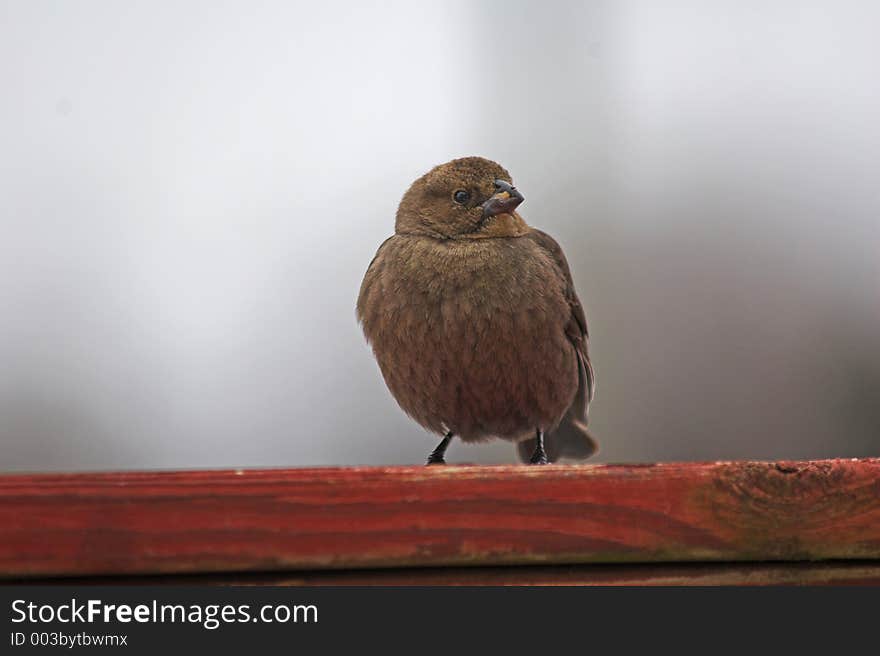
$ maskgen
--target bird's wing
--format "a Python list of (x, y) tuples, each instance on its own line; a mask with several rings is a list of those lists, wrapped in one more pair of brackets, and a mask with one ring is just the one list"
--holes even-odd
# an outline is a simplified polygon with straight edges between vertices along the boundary
[(578, 353), (580, 374), (584, 377), (583, 384), (582, 397), (575, 400), (574, 405), (583, 405), (582, 417), (585, 418), (590, 402), (593, 398), (595, 390), (595, 378), (588, 354), (589, 332), (584, 310), (575, 290), (569, 266), (561, 248), (551, 236), (540, 230), (533, 228), (525, 237), (530, 239), (543, 249), (556, 264), (564, 282), (564, 292), (571, 310), (570, 317), (566, 327), (566, 334)]
[(380, 255), (383, 249), (394, 236), (394, 234), (385, 239), (380, 245), (377, 250), (374, 256), (370, 262), (367, 268), (368, 273), (377, 259)]
[(385, 240), (378, 248), (373, 258), (368, 266), (362, 282), (358, 297), (356, 308), (356, 312), (359, 322), (364, 323), (366, 319), (366, 303), (371, 287), (376, 283), (377, 279), (376, 272), (373, 271), (373, 267), (377, 262), (382, 254), (383, 249), (387, 246), (394, 236), (393, 235)]

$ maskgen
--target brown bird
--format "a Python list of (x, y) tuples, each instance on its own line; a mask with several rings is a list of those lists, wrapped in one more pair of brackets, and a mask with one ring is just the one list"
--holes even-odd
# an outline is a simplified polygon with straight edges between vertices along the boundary
[(594, 376), (588, 355), (588, 330), (583, 308), (575, 292), (569, 267), (561, 248), (550, 235), (529, 226), (515, 210), (523, 200), (508, 172), (494, 161), (470, 156), (439, 165), (414, 182), (404, 195), (397, 211), (395, 233), (380, 246), (363, 279), (356, 310), (390, 391), (404, 411), (425, 428), (444, 437), (428, 459), (428, 464), (444, 463), (444, 453), (454, 435), (469, 443), (497, 437), (518, 442), (520, 459), (539, 465), (564, 457), (587, 458), (598, 449), (587, 428), (587, 411), (594, 392)]

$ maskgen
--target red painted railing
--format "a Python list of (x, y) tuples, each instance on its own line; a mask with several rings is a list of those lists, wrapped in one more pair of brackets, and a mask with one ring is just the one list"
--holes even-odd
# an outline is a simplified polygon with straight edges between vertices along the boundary
[[(0, 578), (207, 574), (242, 580), (248, 571), (273, 582), (366, 582), (370, 581), (499, 582), (694, 582), (795, 582), (880, 580), (880, 478), (880, 459), (773, 463), (755, 462), (637, 465), (416, 467), (0, 475)], [(779, 561), (772, 565), (728, 564), (738, 561)]]

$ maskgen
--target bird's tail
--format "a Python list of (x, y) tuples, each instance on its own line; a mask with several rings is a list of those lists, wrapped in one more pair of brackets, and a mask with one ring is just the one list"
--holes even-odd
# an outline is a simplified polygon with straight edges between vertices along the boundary
[[(562, 458), (579, 460), (583, 460), (588, 458), (598, 451), (598, 443), (587, 428), (584, 422), (569, 416), (565, 417), (558, 427), (544, 436), (544, 443), (545, 451), (550, 462), (555, 462)], [(529, 462), (536, 445), (536, 438), (530, 438), (517, 443), (517, 451), (521, 462)]]

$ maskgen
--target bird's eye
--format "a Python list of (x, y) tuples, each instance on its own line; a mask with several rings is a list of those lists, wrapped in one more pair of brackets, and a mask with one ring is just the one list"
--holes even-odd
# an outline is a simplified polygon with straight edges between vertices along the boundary
[(453, 197), (456, 203), (463, 204), (467, 203), (470, 198), (470, 193), (465, 190), (458, 190), (454, 193)]

